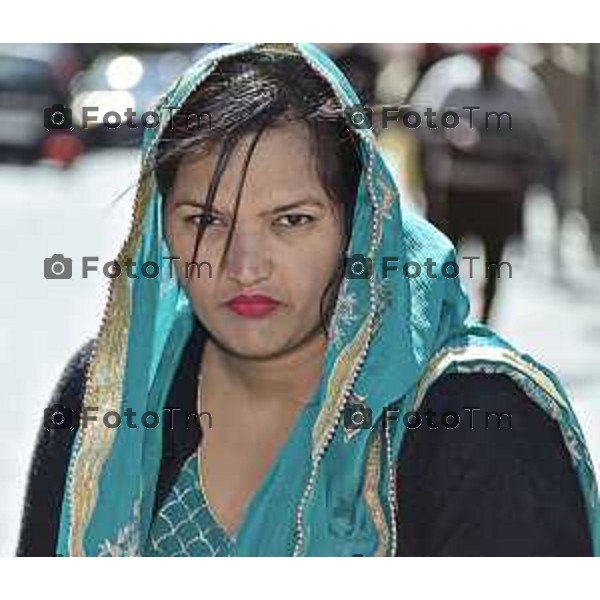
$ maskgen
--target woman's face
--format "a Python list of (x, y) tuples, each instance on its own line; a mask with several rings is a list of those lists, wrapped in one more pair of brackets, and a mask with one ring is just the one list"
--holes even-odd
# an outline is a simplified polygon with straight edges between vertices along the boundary
[[(321, 335), (320, 305), (325, 289), (339, 267), (343, 243), (342, 216), (321, 185), (307, 127), (300, 122), (267, 129), (260, 138), (248, 167), (230, 245), (220, 271), (219, 267), (233, 219), (234, 207), (242, 176), (242, 168), (253, 134), (242, 139), (234, 150), (222, 178), (210, 212), (203, 204), (217, 161), (217, 153), (181, 162), (166, 209), (166, 226), (169, 245), (173, 255), (181, 257), (176, 263), (179, 278), (187, 288), (195, 313), (218, 344), (230, 352), (247, 358), (264, 359), (284, 354)], [(208, 223), (195, 258), (196, 263), (207, 262), (211, 265), (192, 270), (186, 267), (192, 260), (198, 225), (202, 221)]]

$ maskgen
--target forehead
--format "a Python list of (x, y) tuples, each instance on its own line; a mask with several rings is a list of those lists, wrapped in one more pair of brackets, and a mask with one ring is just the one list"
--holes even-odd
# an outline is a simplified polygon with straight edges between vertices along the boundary
[[(308, 126), (300, 121), (267, 128), (262, 134), (256, 145), (246, 171), (246, 177), (242, 196), (249, 196), (252, 200), (252, 204), (261, 205), (279, 200), (284, 202), (293, 191), (293, 196), (325, 196), (318, 174), (315, 149)], [(217, 165), (220, 146), (205, 156), (184, 160), (178, 169), (172, 193), (172, 201), (176, 206), (179, 202), (192, 200), (204, 202)], [(243, 137), (234, 148), (220, 181), (214, 205), (224, 208), (234, 203), (242, 178), (249, 150), (257, 133), (253, 132)]]

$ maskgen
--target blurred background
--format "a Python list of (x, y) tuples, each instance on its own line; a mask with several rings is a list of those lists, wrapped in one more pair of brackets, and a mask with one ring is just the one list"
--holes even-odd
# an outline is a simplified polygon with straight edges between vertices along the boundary
[[(596, 469), (600, 475), (600, 170), (595, 167), (600, 154), (600, 45), (588, 44), (322, 44), (358, 88), (362, 101), (373, 109), (373, 126), (402, 188), (404, 205), (430, 219), (458, 244), (462, 279), (472, 296), (472, 316), (489, 321), (501, 334), (554, 369), (565, 383), (587, 438)], [(100, 265), (113, 259), (127, 230), (139, 159), (140, 130), (125, 126), (125, 109), (137, 111), (134, 124), (181, 71), (215, 45), (0, 44), (0, 225), (2, 281), (0, 288), (0, 371), (5, 387), (0, 437), (0, 555), (14, 555), (24, 490), (32, 451), (45, 406), (67, 360), (98, 329), (109, 281), (96, 272), (84, 279), (75, 268), (71, 279), (46, 280), (43, 259), (59, 253), (80, 264), (83, 256), (98, 256)], [(458, 127), (411, 127), (411, 112), (423, 113), (428, 107), (437, 112), (437, 123), (443, 111), (453, 109), (462, 116)], [(512, 129), (485, 127), (485, 111), (511, 112)], [(98, 106), (98, 123), (82, 127), (82, 106)], [(382, 128), (383, 106), (401, 106), (397, 120)], [(117, 129), (103, 123), (102, 116), (114, 110), (124, 121)], [(480, 106), (470, 127), (465, 111), (464, 106)], [(502, 267), (499, 278), (492, 264), (508, 260), (513, 273)], [(469, 273), (467, 256), (480, 256)]]

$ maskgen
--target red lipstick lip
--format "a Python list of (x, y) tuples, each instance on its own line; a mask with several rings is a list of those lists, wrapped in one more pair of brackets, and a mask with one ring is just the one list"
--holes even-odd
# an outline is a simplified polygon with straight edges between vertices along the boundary
[(265, 316), (275, 310), (280, 304), (280, 302), (268, 296), (260, 295), (238, 295), (225, 303), (231, 311), (242, 317), (255, 318), (259, 318)]

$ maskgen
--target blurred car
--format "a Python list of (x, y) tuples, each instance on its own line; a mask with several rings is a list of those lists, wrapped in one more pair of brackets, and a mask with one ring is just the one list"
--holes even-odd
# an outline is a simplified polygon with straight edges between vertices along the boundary
[(48, 63), (54, 78), (63, 89), (67, 89), (72, 78), (81, 70), (82, 64), (82, 59), (79, 47), (77, 45), (69, 43), (0, 43), (0, 54), (6, 54), (19, 57), (42, 61)]
[(0, 159), (4, 161), (26, 163), (32, 163), (43, 158), (54, 161), (65, 167), (71, 165), (82, 151), (82, 144), (73, 130), (65, 123), (58, 127), (46, 129), (45, 112), (52, 106), (65, 106), (67, 98), (65, 90), (56, 79), (48, 62), (5, 53), (0, 55)]
[[(144, 129), (141, 122), (141, 117), (170, 85), (192, 62), (192, 55), (181, 52), (139, 52), (124, 54), (113, 53), (100, 55), (85, 72), (75, 79), (71, 89), (73, 100), (73, 123), (80, 128), (86, 142), (93, 145), (136, 145), (141, 139)], [(131, 113), (128, 118), (126, 110)]]

